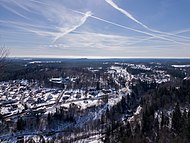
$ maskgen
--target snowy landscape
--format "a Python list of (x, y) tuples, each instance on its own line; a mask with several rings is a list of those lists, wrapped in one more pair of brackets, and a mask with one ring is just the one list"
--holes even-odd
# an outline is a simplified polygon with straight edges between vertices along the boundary
[(0, 0), (0, 143), (190, 143), (190, 19), (190, 14), (189, 10), (190, 0), (75, 0)]
[[(81, 65), (75, 65), (80, 69), (70, 68), (64, 69), (55, 73), (53, 71), (57, 69), (62, 62), (57, 60), (51, 62), (42, 60), (37, 62), (30, 60), (24, 60), (15, 61), (27, 68), (40, 67), (38, 70), (43, 73), (51, 72), (46, 79), (20, 79), (4, 81), (0, 81), (0, 108), (1, 122), (0, 138), (1, 142), (16, 142), (19, 140), (41, 142), (43, 140), (46, 142), (54, 140), (61, 140), (65, 142), (72, 140), (72, 142), (104, 142), (107, 126), (114, 124), (106, 119), (110, 111), (114, 110), (119, 113), (113, 120), (124, 125), (130, 122), (131, 126), (131, 129), (135, 128), (134, 124), (137, 120), (141, 125), (142, 112), (142, 108), (140, 104), (140, 96), (135, 87), (140, 83), (148, 89), (156, 88), (158, 86), (165, 83), (171, 82), (174, 78), (162, 64), (158, 63), (145, 64), (122, 62), (103, 62), (90, 66), (86, 65), (81, 67)], [(161, 115), (159, 110), (155, 114), (155, 118)], [(59, 64), (50, 68), (50, 64)], [(184, 65), (181, 70), (186, 71)], [(59, 76), (61, 72), (64, 76)]]

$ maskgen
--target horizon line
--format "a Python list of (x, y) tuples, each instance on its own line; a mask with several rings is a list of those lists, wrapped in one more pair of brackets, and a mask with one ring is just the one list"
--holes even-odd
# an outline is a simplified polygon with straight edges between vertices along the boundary
[(8, 58), (17, 58), (15, 59), (20, 58), (34, 58), (36, 59), (45, 58), (56, 59), (54, 58), (63, 59), (190, 59), (190, 57), (122, 57), (106, 56), (108, 57), (100, 56), (45, 56), (41, 55), (39, 56), (8, 56)]

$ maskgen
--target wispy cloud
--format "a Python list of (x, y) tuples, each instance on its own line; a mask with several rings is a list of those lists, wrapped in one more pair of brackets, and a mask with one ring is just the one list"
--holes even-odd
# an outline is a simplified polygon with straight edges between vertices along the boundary
[[(170, 53), (179, 53), (188, 55), (188, 51), (182, 50), (182, 47), (189, 47), (190, 43), (188, 35), (189, 29), (168, 33), (170, 32), (163, 32), (158, 30), (152, 29), (143, 22), (131, 14), (114, 3), (114, 0), (106, 0), (103, 4), (101, 0), (98, 1), (102, 4), (94, 5), (95, 1), (81, 0), (72, 1), (48, 0), (43, 1), (35, 0), (0, 0), (0, 6), (3, 10), (3, 16), (0, 17), (0, 23), (1, 25), (0, 32), (2, 36), (13, 51), (12, 53), (30, 55), (41, 55), (45, 54), (49, 55), (80, 56), (127, 56), (166, 55), (170, 55)], [(106, 9), (111, 6), (122, 13), (113, 18), (109, 19), (113, 11), (110, 9)], [(124, 20), (127, 20), (128, 18), (136, 23), (135, 28), (123, 24)], [(122, 18), (123, 14), (128, 17), (122, 21), (114, 22)], [(78, 5), (88, 1), (90, 4)], [(108, 15), (105, 11), (109, 11)], [(176, 48), (181, 47), (181, 50)], [(166, 54), (164, 53), (166, 49)]]
[(86, 22), (87, 18), (91, 16), (93, 14), (89, 11), (87, 12), (86, 12), (82, 18), (81, 18), (79, 23), (78, 24), (73, 26), (74, 27), (70, 27), (66, 29), (64, 28), (60, 28), (60, 33), (58, 34), (57, 35), (54, 40), (53, 42), (57, 41), (59, 39), (65, 35), (75, 30)]
[(162, 41), (158, 39), (157, 40), (152, 37), (144, 36), (134, 36), (136, 37), (115, 35), (105, 34), (95, 33), (83, 32), (75, 31), (71, 34), (69, 34), (65, 36), (65, 38), (56, 43), (49, 45), (50, 48), (58, 48), (66, 50), (77, 49), (83, 51), (84, 49), (87, 50), (94, 50), (98, 51), (99, 49), (107, 51), (124, 51), (131, 48), (140, 47), (151, 47), (151, 49), (154, 44), (155, 49), (159, 42), (159, 47), (168, 47), (173, 46), (176, 44), (166, 41)]
[[(68, 55), (72, 56), (76, 56), (76, 55), (85, 57), (90, 56), (116, 56), (114, 57), (121, 56), (119, 57), (132, 56), (130, 57), (138, 56), (142, 57), (144, 55), (152, 56), (152, 57), (156, 56), (174, 55), (175, 51), (177, 51), (181, 54), (178, 55), (183, 55), (183, 50), (178, 48), (175, 44), (170, 42), (164, 41), (160, 41), (152, 39), (150, 39), (146, 41), (144, 36), (140, 37), (130, 37), (115, 35), (111, 35), (95, 33), (74, 32), (71, 34), (66, 35), (64, 39), (59, 41), (59, 43), (57, 43), (49, 45), (45, 45), (43, 46), (48, 47), (51, 49), (55, 49), (59, 51), (63, 51), (62, 56)], [(145, 41), (137, 41), (140, 39), (144, 39)], [(101, 53), (99, 52), (97, 51), (101, 51)]]
[[(92, 15), (93, 14), (89, 11), (88, 11), (82, 15), (82, 16), (71, 11), (67, 9), (62, 5), (59, 4), (59, 3), (48, 1), (45, 3), (33, 0), (25, 1), (15, 1), (9, 0), (11, 1), (4, 1), (4, 0), (1, 2), (3, 7), (4, 7), (9, 11), (10, 11), (14, 14), (26, 19), (30, 20), (29, 21), (22, 22), (17, 20), (12, 21), (8, 20), (0, 20), (0, 22), (4, 23), (7, 26), (15, 27), (21, 29), (25, 31), (31, 32), (41, 36), (51, 36), (52, 38), (52, 42), (55, 42), (62, 37), (67, 34), (75, 30), (84, 24), (88, 18), (88, 17)], [(24, 9), (25, 13), (21, 14), (20, 15), (20, 11), (23, 11)], [(15, 10), (11, 7), (17, 7), (16, 10)], [(33, 21), (29, 19), (31, 18)], [(47, 27), (51, 27), (51, 29), (49, 28)], [(28, 15), (23, 15), (26, 14)]]
[(27, 19), (29, 18), (27, 17), (13, 9), (14, 8), (9, 7), (4, 4), (0, 4), (5, 8), (6, 8), (6, 9), (14, 14), (15, 14), (20, 17)]

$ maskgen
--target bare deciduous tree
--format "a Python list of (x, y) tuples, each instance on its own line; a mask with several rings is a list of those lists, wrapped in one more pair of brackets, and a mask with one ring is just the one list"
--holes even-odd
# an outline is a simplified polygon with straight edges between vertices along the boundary
[(6, 58), (8, 57), (9, 53), (9, 52), (6, 48), (2, 47), (0, 47), (0, 73), (1, 73), (6, 64)]

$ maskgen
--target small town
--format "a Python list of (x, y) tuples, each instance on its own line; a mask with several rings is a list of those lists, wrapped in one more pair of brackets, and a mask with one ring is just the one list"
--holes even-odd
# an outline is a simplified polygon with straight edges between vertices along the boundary
[[(0, 104), (1, 108), (0, 113), (2, 121), (1, 122), (2, 126), (0, 130), (4, 130), (1, 139), (2, 141), (22, 137), (26, 138), (34, 135), (37, 130), (39, 135), (44, 135), (67, 131), (70, 127), (74, 130), (81, 130), (85, 127), (104, 119), (107, 110), (110, 110), (124, 99), (126, 102), (130, 102), (129, 96), (131, 98), (133, 91), (132, 87), (133, 87), (140, 82), (146, 82), (148, 86), (156, 85), (170, 81), (170, 76), (166, 71), (157, 69), (152, 66), (148, 66), (141, 64), (118, 63), (116, 62), (112, 64), (103, 63), (104, 67), (99, 66), (97, 67), (85, 67), (77, 74), (70, 71), (70, 76), (68, 73), (63, 77), (52, 77), (48, 78), (46, 83), (35, 80), (20, 79), (0, 82)], [(118, 120), (126, 120), (131, 121), (131, 117), (133, 117), (133, 113), (137, 112), (135, 115), (139, 114), (141, 107), (129, 108)], [(92, 136), (98, 134), (98, 138), (101, 138), (100, 133), (105, 131), (99, 131), (99, 127), (89, 127), (92, 134)], [(48, 64), (45, 62), (30, 62), (27, 64), (42, 66), (38, 64)], [(142, 69), (145, 72), (137, 73), (134, 72)], [(44, 67), (40, 71), (47, 71), (48, 69)], [(55, 120), (59, 120), (59, 124), (54, 124)], [(83, 130), (83, 137), (85, 134), (85, 130)], [(67, 134), (65, 139), (69, 138)], [(23, 130), (26, 126), (27, 130)], [(52, 64), (53, 62), (48, 62)]]

